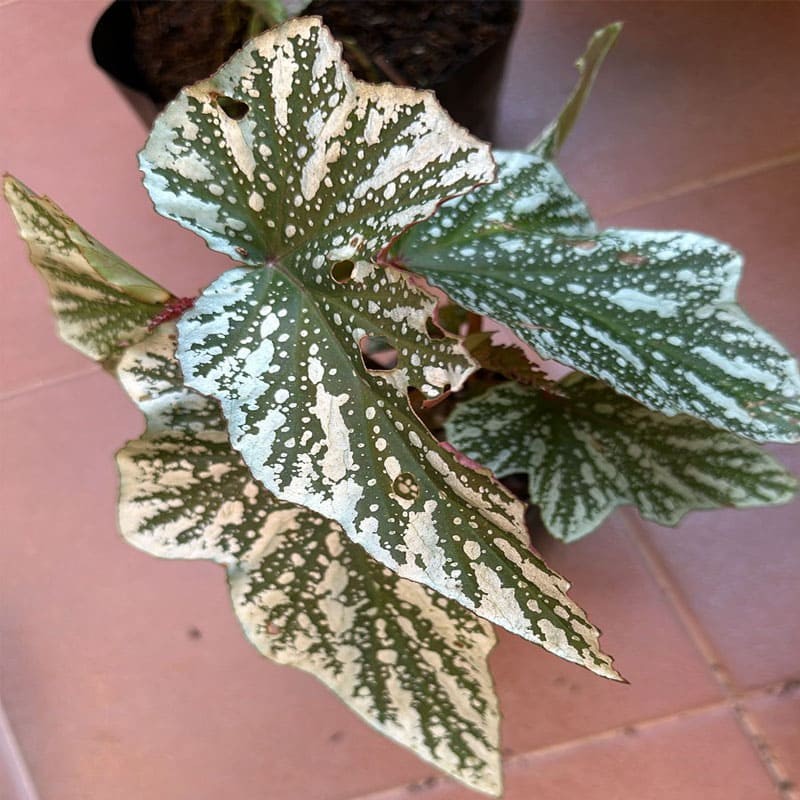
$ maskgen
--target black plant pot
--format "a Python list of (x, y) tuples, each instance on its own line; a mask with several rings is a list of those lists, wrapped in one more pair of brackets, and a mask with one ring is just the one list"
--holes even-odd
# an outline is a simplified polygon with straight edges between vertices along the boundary
[[(480, 137), (491, 141), (497, 101), (510, 40), (519, 10), (519, 0), (314, 0), (304, 13), (320, 15), (336, 37), (344, 43), (344, 55), (356, 76), (365, 80), (384, 81), (432, 89), (453, 118)], [(160, 109), (184, 86), (209, 76), (246, 40), (253, 11), (237, 0), (115, 0), (100, 18), (91, 37), (95, 62), (115, 80), (149, 127)]]

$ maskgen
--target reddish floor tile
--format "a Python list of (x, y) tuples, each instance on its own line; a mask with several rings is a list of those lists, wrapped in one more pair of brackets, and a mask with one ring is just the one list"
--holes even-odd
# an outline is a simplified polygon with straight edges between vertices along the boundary
[[(800, 604), (800, 587), (796, 579), (796, 564), (800, 562), (800, 500), (779, 508), (696, 513), (687, 517), (677, 531), (647, 526), (651, 538), (722, 659), (741, 685), (751, 686), (781, 679), (796, 672), (800, 657), (800, 636), (795, 613)], [(797, 322), (796, 298), (800, 296), (800, 272), (796, 267), (797, 230), (795, 209), (800, 205), (800, 164), (764, 172), (618, 215), (607, 222), (619, 226), (699, 229), (729, 242), (745, 253), (746, 265), (739, 295), (747, 312), (788, 345), (800, 353), (800, 327)], [(773, 448), (777, 456), (800, 475), (800, 448), (784, 446)]]
[(574, 59), (580, 55), (592, 31), (615, 20), (625, 21), (624, 29), (597, 82), (594, 92), (559, 159), (568, 177), (598, 214), (673, 186), (800, 150), (800, 105), (796, 100), (797, 42), (800, 31), (800, 4), (788, 3), (734, 2), (579, 2), (524, 2), (501, 103), (500, 146), (520, 148), (532, 140), (561, 107), (575, 81)]
[(795, 790), (800, 790), (800, 677), (787, 682), (774, 692), (750, 698), (746, 704), (754, 719), (778, 768), (785, 774), (785, 778)]
[(97, 375), (37, 391), (5, 402), (0, 435), (2, 454), (3, 555), (0, 559), (0, 627), (3, 643), (3, 693), (9, 717), (42, 797), (63, 800), (139, 800), (144, 797), (177, 800), (217, 800), (233, 791), (240, 797), (276, 800), (330, 800), (332, 796), (348, 797), (413, 780), (426, 773), (426, 766), (405, 750), (373, 732), (312, 677), (263, 659), (245, 640), (231, 610), (222, 569), (207, 563), (160, 561), (125, 544), (115, 531), (114, 500), (116, 480), (112, 454), (125, 438), (139, 434), (140, 417), (110, 378)]
[[(177, 293), (191, 294), (232, 264), (228, 259), (208, 251), (198, 238), (156, 215), (141, 184), (135, 155), (143, 144), (147, 133), (127, 102), (93, 63), (89, 47), (90, 30), (108, 0), (25, 0), (0, 7), (0, 23), (4, 36), (0, 62), (4, 93), (4, 124), (0, 126), (0, 172), (11, 172), (38, 192), (47, 194), (108, 246)], [(25, 247), (18, 239), (11, 215), (3, 203), (0, 212), (0, 239), (4, 254), (2, 328), (0, 332), (0, 392), (12, 393), (86, 368), (85, 359), (53, 341), (53, 327), (43, 284), (28, 264)]]
[(729, 243), (745, 256), (745, 266), (739, 292), (740, 301), (751, 316), (796, 352), (800, 354), (800, 327), (796, 305), (800, 292), (800, 271), (797, 267), (797, 210), (800, 206), (800, 162), (794, 165), (777, 168), (649, 205), (603, 219), (603, 224), (621, 227), (696, 230)]
[(602, 680), (584, 670), (550, 656), (515, 636), (500, 634), (500, 645), (491, 659), (504, 715), (504, 746), (513, 752), (523, 752), (715, 701), (721, 697), (702, 660), (642, 563), (620, 519), (612, 519), (599, 531), (576, 544), (564, 545), (542, 535), (537, 542), (547, 562), (573, 582), (572, 594), (603, 632), (602, 646), (615, 657), (617, 667), (630, 682), (630, 686)]
[[(776, 800), (778, 795), (749, 742), (743, 737), (731, 713), (723, 708), (683, 719), (679, 718), (614, 736), (512, 760), (507, 770), (505, 800), (635, 800)], [(423, 791), (424, 786), (408, 787), (376, 796), (369, 800), (466, 800), (479, 795), (449, 784)]]
[[(777, 508), (697, 512), (688, 516), (676, 531), (646, 524), (646, 533), (709, 640), (719, 660), (727, 669), (739, 687), (754, 687), (797, 675), (800, 658), (800, 630), (797, 623), (797, 611), (800, 606), (800, 585), (797, 580), (797, 565), (800, 561), (800, 540), (797, 535), (800, 516), (800, 500)], [(800, 475), (800, 454), (790, 447), (778, 448), (782, 461)]]
[(37, 800), (34, 788), (28, 772), (27, 766), (23, 760), (14, 734), (7, 719), (4, 709), (0, 703), (0, 798), (7, 800)]

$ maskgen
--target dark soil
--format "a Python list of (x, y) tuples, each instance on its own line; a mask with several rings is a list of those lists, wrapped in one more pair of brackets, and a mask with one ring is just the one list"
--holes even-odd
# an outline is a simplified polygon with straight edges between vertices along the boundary
[[(518, 0), (314, 0), (305, 13), (320, 15), (344, 46), (344, 55), (357, 78), (373, 81), (386, 81), (436, 90), (440, 100), (455, 118), (478, 135), (489, 139), (496, 97), (506, 51), (519, 8)], [(159, 109), (185, 86), (207, 77), (238, 49), (246, 38), (252, 10), (236, 0), (115, 0), (99, 20), (91, 41), (97, 64), (126, 87), (144, 93)]]

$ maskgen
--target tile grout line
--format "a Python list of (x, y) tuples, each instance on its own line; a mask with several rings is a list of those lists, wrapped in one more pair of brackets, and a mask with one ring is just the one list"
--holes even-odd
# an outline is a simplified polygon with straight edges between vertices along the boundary
[(738, 691), (733, 677), (724, 665), (705, 632), (693, 613), (682, 593), (673, 580), (665, 563), (644, 534), (641, 523), (629, 512), (625, 511), (626, 528), (653, 579), (671, 606), (678, 619), (707, 665), (714, 680), (725, 695), (725, 703), (735, 716), (740, 731), (751, 745), (774, 786), (781, 800), (800, 800), (800, 796), (796, 791), (787, 771), (770, 747), (762, 730), (742, 701), (751, 693)]
[(2, 704), (0, 704), (0, 758), (8, 765), (15, 792), (15, 800), (39, 800), (39, 796), (31, 777), (23, 756)]
[[(674, 721), (682, 720), (722, 709), (731, 709), (731, 700), (737, 702), (751, 698), (774, 693), (781, 690), (786, 684), (786, 679), (751, 688), (713, 702), (698, 705), (655, 717), (651, 717), (549, 745), (542, 746), (511, 755), (503, 761), (504, 768), (515, 768), (536, 757), (567, 751), (584, 745), (630, 735), (635, 732), (644, 731)], [(418, 791), (424, 788), (434, 788), (429, 779), (422, 778), (415, 783), (396, 785), (365, 794), (348, 797), (346, 800), (397, 800), (397, 792), (405, 791), (411, 785)], [(444, 775), (435, 779), (436, 788), (448, 785), (462, 786), (461, 782)]]
[(0, 394), (0, 402), (16, 399), (25, 395), (34, 393), (40, 390), (46, 389), (100, 372), (101, 368), (95, 365), (83, 369), (57, 377), (44, 380), (38, 383), (23, 387)]
[(631, 201), (603, 211), (598, 216), (601, 220), (660, 202), (694, 192), (715, 187), (725, 183), (751, 176), (774, 169), (800, 163), (800, 152), (794, 151), (777, 157), (735, 168), (703, 178), (688, 181), (664, 190), (644, 195)]

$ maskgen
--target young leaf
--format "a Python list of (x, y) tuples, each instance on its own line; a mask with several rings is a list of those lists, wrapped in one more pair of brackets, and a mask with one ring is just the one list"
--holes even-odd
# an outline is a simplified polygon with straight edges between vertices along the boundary
[(545, 357), (556, 359), (606, 382), (650, 407), (669, 415), (685, 413), (752, 439), (792, 442), (800, 438), (800, 377), (795, 361), (777, 341), (751, 321), (734, 301), (743, 258), (723, 243), (692, 233), (610, 230), (592, 234), (587, 213), (553, 166), (531, 155), (498, 153), (499, 181), (445, 205), (433, 219), (410, 230), (396, 246), (396, 258), (446, 292), (457, 303), (502, 322)]
[(557, 155), (575, 123), (590, 93), (596, 77), (606, 56), (614, 45), (623, 25), (620, 21), (595, 31), (588, 43), (585, 52), (576, 63), (579, 74), (579, 79), (571, 95), (558, 115), (529, 147), (529, 151), (544, 159), (554, 159)]
[(667, 417), (649, 410), (591, 378), (575, 373), (560, 381), (561, 398), (531, 392), (515, 384), (504, 384), (458, 406), (446, 425), (450, 442), (500, 476), (528, 471), (531, 502), (539, 504), (548, 531), (570, 542), (593, 530), (619, 504), (635, 504), (643, 516), (663, 525), (675, 525), (688, 510), (777, 504), (789, 501), (797, 490), (797, 481), (757, 445), (687, 416)]
[[(211, 246), (260, 269), (232, 269), (208, 288), (181, 321), (178, 356), (189, 386), (221, 401), (232, 441), (257, 480), (282, 500), (302, 505), (340, 523), (347, 535), (400, 576), (419, 581), (551, 651), (610, 677), (618, 677), (597, 643), (598, 633), (566, 595), (567, 584), (529, 551), (521, 506), (486, 474), (473, 471), (442, 450), (409, 408), (407, 389), (414, 386), (430, 397), (461, 384), (475, 365), (452, 339), (431, 340), (425, 328), (435, 302), (394, 269), (376, 270), (366, 259), (408, 226), (430, 214), (442, 200), (490, 178), (494, 169), (488, 149), (450, 121), (430, 94), (357, 82), (347, 71), (337, 46), (318, 20), (296, 20), (249, 43), (209, 81), (187, 89), (161, 114), (140, 160), (156, 209), (203, 236)], [(364, 337), (378, 337), (397, 349), (397, 367), (377, 374), (365, 368), (359, 346)], [(248, 107), (232, 119), (218, 103), (222, 95)]]
[(249, 639), (266, 656), (314, 674), (371, 725), (475, 789), (499, 794), (498, 711), (486, 658), (495, 640), (490, 626), (455, 603), (418, 584), (400, 578), (373, 560), (333, 522), (298, 506), (277, 500), (254, 482), (249, 471), (228, 441), (225, 422), (217, 403), (185, 388), (175, 356), (175, 333), (172, 325), (162, 325), (154, 334), (126, 352), (117, 370), (124, 387), (147, 417), (147, 431), (117, 454), (121, 477), (120, 526), (128, 542), (161, 557), (211, 559), (227, 566), (234, 607)]
[(5, 196), (17, 221), (21, 235), (27, 243), (30, 259), (47, 284), (60, 335), (64, 341), (94, 360), (103, 361), (116, 358), (127, 345), (146, 335), (149, 321), (160, 312), (171, 297), (170, 293), (137, 271), (94, 239), (49, 199), (37, 195), (14, 177), (7, 175), (4, 181)]

